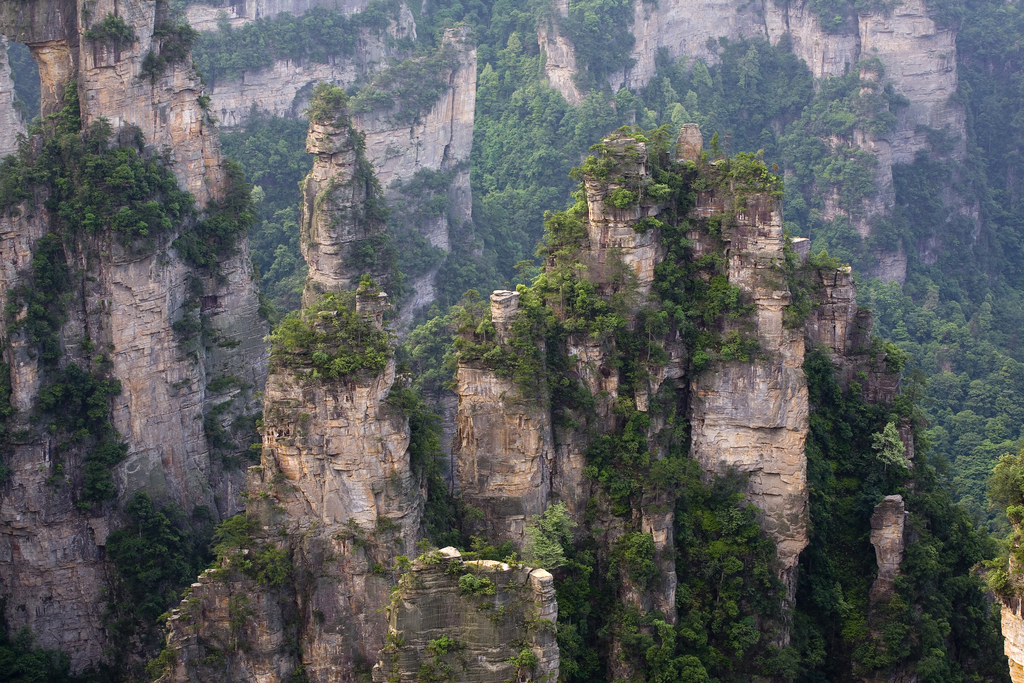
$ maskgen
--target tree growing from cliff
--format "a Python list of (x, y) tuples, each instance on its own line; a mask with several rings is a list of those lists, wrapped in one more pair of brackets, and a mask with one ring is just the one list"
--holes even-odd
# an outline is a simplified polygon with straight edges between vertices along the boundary
[(528, 564), (551, 570), (564, 566), (567, 562), (564, 547), (572, 544), (572, 530), (577, 526), (571, 517), (564, 503), (559, 502), (551, 506), (526, 525), (526, 541), (524, 549), (524, 559)]
[(877, 456), (885, 468), (892, 466), (898, 469), (909, 469), (909, 462), (906, 457), (906, 449), (901, 439), (895, 422), (891, 421), (886, 424), (883, 430), (872, 435), (872, 448), (877, 452)]

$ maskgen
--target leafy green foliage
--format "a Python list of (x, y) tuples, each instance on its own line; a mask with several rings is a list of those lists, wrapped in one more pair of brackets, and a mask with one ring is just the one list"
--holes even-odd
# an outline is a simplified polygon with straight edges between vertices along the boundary
[[(968, 673), (1004, 681), (1006, 673), (999, 652), (998, 616), (984, 597), (984, 587), (969, 569), (995, 551), (937, 480), (935, 467), (918, 439), (913, 471), (914, 488), (905, 487), (898, 468), (887, 467), (874, 452), (872, 434), (881, 432), (892, 419), (885, 406), (867, 404), (854, 388), (844, 395), (834, 377), (832, 365), (825, 354), (813, 351), (804, 362), (813, 410), (807, 449), (813, 535), (801, 556), (793, 645), (803, 654), (802, 675), (839, 676), (841, 671), (884, 671), (908, 662), (945, 673), (949, 680), (966, 680)], [(892, 492), (902, 494), (911, 513), (909, 523), (913, 531), (892, 599), (875, 613), (869, 612), (867, 599), (875, 561), (866, 532), (875, 503)]]
[(271, 363), (278, 366), (304, 370), (307, 380), (336, 379), (365, 371), (375, 374), (381, 372), (393, 354), (389, 335), (386, 331), (378, 329), (355, 310), (355, 295), (351, 293), (326, 293), (312, 306), (288, 315), (270, 336), (271, 346)]
[(523, 551), (524, 560), (529, 564), (549, 570), (553, 570), (565, 565), (567, 561), (565, 555), (564, 547), (572, 544), (572, 530), (577, 526), (571, 517), (564, 503), (555, 503), (547, 508), (543, 513), (526, 525), (525, 530), (526, 540)]
[(94, 24), (83, 32), (83, 37), (94, 42), (120, 50), (125, 48), (137, 40), (134, 29), (122, 18), (113, 14), (108, 14), (99, 22)]
[(569, 13), (564, 25), (573, 44), (578, 64), (586, 70), (577, 79), (583, 87), (595, 87), (616, 71), (626, 69), (633, 65), (630, 53), (636, 41), (630, 29), (633, 22), (633, 4), (625, 0), (574, 0), (568, 4)]
[(114, 498), (117, 492), (109, 469), (127, 456), (127, 446), (121, 442), (109, 419), (111, 398), (121, 393), (120, 381), (101, 378), (98, 374), (86, 372), (73, 363), (63, 368), (52, 380), (39, 390), (39, 408), (53, 419), (53, 428), (65, 437), (57, 446), (58, 455), (77, 443), (89, 448), (84, 463), (84, 475), (81, 493), (77, 504), (80, 508), (89, 509), (95, 505)]
[(308, 108), (305, 112), (310, 121), (314, 123), (339, 127), (345, 126), (347, 122), (346, 117), (347, 113), (348, 99), (343, 89), (326, 82), (320, 82), (314, 88)]
[(180, 600), (180, 591), (191, 584), (212, 558), (209, 548), (213, 527), (210, 511), (203, 506), (197, 507), (189, 517), (179, 507), (168, 505), (158, 508), (146, 492), (137, 492), (125, 508), (128, 523), (108, 536), (106, 546), (107, 556), (115, 568), (115, 578), (109, 611), (106, 617), (107, 627), (120, 638), (140, 637), (145, 649), (152, 655), (163, 641), (155, 629), (161, 614)]
[(449, 75), (459, 65), (455, 50), (451, 44), (445, 44), (437, 50), (426, 56), (398, 61), (374, 74), (370, 81), (358, 90), (351, 103), (352, 113), (390, 110), (389, 116), (398, 123), (411, 124), (415, 122), (432, 107), (449, 87)]
[(233, 29), (226, 18), (219, 22), (217, 31), (201, 33), (193, 49), (193, 57), (198, 68), (211, 82), (235, 78), (244, 70), (271, 66), (276, 60), (309, 61), (327, 63), (332, 56), (351, 56), (356, 49), (360, 30), (366, 28), (380, 32), (387, 28), (394, 10), (387, 3), (376, 0), (360, 13), (348, 17), (340, 12), (319, 7), (310, 8), (299, 18), (285, 11), (270, 18), (259, 18), (237, 29)]
[(157, 51), (151, 48), (141, 64), (140, 75), (148, 78), (151, 84), (155, 84), (157, 80), (166, 70), (169, 66), (183, 62), (190, 56), (190, 51), (199, 35), (188, 23), (173, 21), (162, 21), (155, 24), (153, 36)]
[(496, 595), (496, 586), (492, 580), (486, 577), (480, 578), (470, 573), (461, 576), (458, 581), (458, 584), (460, 592), (471, 595)]
[(259, 528), (254, 520), (244, 513), (227, 519), (215, 528), (213, 539), (215, 543), (216, 563), (220, 567), (241, 571), (261, 585), (270, 588), (279, 588), (285, 585), (295, 570), (288, 550), (269, 542), (261, 542), (253, 536)]
[(210, 203), (207, 208), (207, 217), (197, 222), (191, 230), (184, 231), (174, 242), (174, 246), (186, 260), (194, 265), (211, 270), (217, 270), (219, 262), (235, 253), (239, 239), (249, 231), (256, 221), (250, 186), (244, 179), (244, 173), (238, 164), (230, 160), (225, 163), (225, 188), (221, 198)]
[(35, 636), (28, 627), (22, 627), (11, 637), (8, 633), (8, 629), (5, 623), (0, 633), (0, 679), (6, 683), (63, 683), (71, 681), (69, 657), (63, 652), (41, 648), (35, 645)]

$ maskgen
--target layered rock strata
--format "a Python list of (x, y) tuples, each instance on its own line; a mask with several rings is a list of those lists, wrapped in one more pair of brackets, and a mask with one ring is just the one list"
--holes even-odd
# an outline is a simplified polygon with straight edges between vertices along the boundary
[[(518, 653), (508, 643), (528, 639), (543, 674), (557, 674), (558, 652), (552, 630), (542, 626), (558, 616), (550, 573), (484, 563), (463, 565), (456, 550), (444, 551), (467, 574), (487, 572), (479, 585), (494, 586), (497, 615), (480, 612), (448, 565), (435, 572), (438, 550), (419, 559), (396, 589), (396, 582), (424, 534), (425, 477), (412, 461), (410, 419), (387, 398), (396, 387), (395, 360), (390, 357), (379, 371), (363, 369), (330, 380), (314, 372), (315, 354), (325, 348), (340, 355), (361, 353), (357, 341), (334, 341), (338, 316), (357, 315), (364, 326), (361, 336), (383, 331), (387, 295), (337, 278), (324, 288), (322, 253), (335, 248), (323, 234), (309, 251), (310, 278), (304, 299), (321, 307), (304, 309), (302, 320), (322, 342), (315, 348), (275, 348), (265, 393), (262, 465), (250, 468), (246, 516), (253, 534), (236, 553), (224, 557), (219, 570), (205, 574), (169, 620), (167, 646), (174, 655), (161, 679), (164, 683), (211, 680), (283, 683), (299, 671), (314, 683), (350, 679), (378, 658), (393, 675), (416, 678), (421, 664), (402, 674), (402, 664), (416, 659), (443, 632), (463, 646), (469, 670), (488, 679), (518, 672), (505, 660)], [(310, 150), (320, 156), (307, 183), (323, 183), (313, 197), (329, 196), (339, 184), (348, 188), (360, 154), (341, 108), (310, 125)], [(270, 584), (251, 570), (267, 552), (288, 559), (288, 580)], [(348, 193), (345, 206), (324, 200), (342, 218), (363, 212), (368, 195)], [(352, 313), (322, 308), (331, 298), (317, 296), (321, 288), (340, 294), (333, 301), (355, 300)], [(330, 233), (344, 245), (346, 232)], [(344, 257), (331, 262), (345, 268)], [(337, 225), (323, 216), (321, 225)], [(233, 646), (243, 636), (245, 648)]]
[[(15, 442), (5, 463), (11, 472), (0, 493), (0, 584), (6, 596), (5, 616), (11, 628), (29, 627), (38, 634), (40, 646), (67, 651), (75, 671), (98, 661), (107, 645), (101, 623), (108, 568), (102, 556), (106, 535), (118, 525), (115, 510), (137, 490), (147, 490), (158, 503), (176, 503), (188, 510), (204, 504), (218, 516), (235, 513), (244, 483), (211, 454), (205, 418), (215, 405), (232, 402), (215, 417), (225, 423), (254, 411), (254, 396), (265, 380), (265, 323), (259, 318), (256, 288), (244, 238), (215, 269), (201, 270), (186, 262), (171, 245), (189, 225), (175, 225), (146, 249), (125, 249), (118, 241), (99, 235), (64, 250), (75, 279), (60, 336), (61, 366), (72, 362), (87, 370), (108, 363), (105, 375), (120, 382), (121, 391), (112, 402), (111, 421), (129, 450), (113, 472), (119, 500), (84, 512), (75, 506), (85, 452), (58, 450), (58, 435), (43, 433), (28, 419), (40, 387), (51, 379), (31, 350), (25, 333), (2, 323), (16, 415), (11, 430), (26, 429), (28, 436)], [(40, 69), (43, 114), (62, 108), (66, 83), (74, 77), (84, 127), (102, 118), (111, 122), (115, 141), (141, 133), (147, 155), (163, 150), (181, 188), (193, 194), (200, 209), (221, 198), (227, 185), (215, 130), (209, 125), (200, 102), (203, 87), (188, 58), (167, 63), (161, 72), (143, 73), (146, 57), (159, 55), (171, 39), (156, 29), (169, 26), (169, 8), (165, 3), (105, 1), (85, 4), (45, 0), (5, 4), (0, 10), (0, 33), (27, 44)], [(51, 230), (45, 188), (36, 188), (34, 200), (0, 217), (0, 292), (5, 306), (15, 285), (28, 282), (37, 242)], [(118, 45), (86, 37), (84, 31), (111, 14), (120, 18), (135, 37)], [(207, 341), (186, 349), (174, 324), (184, 316), (197, 316)], [(206, 387), (217, 379), (222, 388), (216, 395)]]
[[(472, 203), (469, 162), (473, 138), (477, 67), (475, 45), (466, 28), (446, 29), (442, 41), (442, 50), (451, 52), (450, 67), (438, 75), (448, 85), (429, 110), (411, 119), (398, 108), (372, 110), (353, 115), (353, 125), (365, 135), (366, 153), (374, 167), (389, 204), (401, 204), (407, 221), (406, 229), (418, 232), (429, 244), (446, 252), (451, 251), (452, 234), (472, 220)], [(404, 193), (401, 186), (414, 178), (418, 172), (452, 173), (450, 184), (438, 191), (447, 195), (449, 209), (437, 215), (426, 214), (418, 207), (426, 198)], [(405, 322), (409, 321), (416, 310), (430, 304), (435, 298), (435, 279), (439, 264), (427, 272), (411, 279), (408, 285), (413, 297), (403, 308)]]
[(804, 330), (783, 325), (784, 308), (791, 302), (783, 271), (784, 245), (780, 204), (763, 195), (747, 196), (744, 207), (726, 206), (731, 200), (725, 192), (700, 193), (691, 216), (704, 219), (735, 209), (734, 225), (722, 230), (727, 252), (729, 283), (738, 286), (755, 306), (755, 332), (761, 352), (748, 362), (729, 361), (691, 380), (691, 451), (706, 471), (722, 475), (731, 469), (749, 474), (747, 496), (763, 514), (763, 526), (776, 542), (781, 574), (792, 600), (796, 588), (795, 573), (799, 555), (807, 543), (807, 486), (804, 448), (809, 422), (808, 392), (802, 369), (804, 357)]
[(496, 683), (512, 680), (552, 681), (558, 676), (559, 654), (554, 635), (558, 609), (555, 599), (552, 575), (547, 571), (492, 561), (464, 561), (458, 550), (448, 547), (417, 559), (400, 582), (387, 609), (388, 641), (372, 671), (375, 683), (393, 682), (412, 683), (431, 675), (455, 682)]
[(340, 104), (322, 119), (310, 122), (306, 146), (307, 152), (316, 155), (312, 169), (303, 182), (300, 230), (300, 248), (310, 268), (302, 300), (305, 306), (311, 305), (321, 293), (356, 289), (362, 275), (367, 273), (386, 286), (390, 265), (385, 257), (386, 237), (380, 186), (364, 156), (362, 139), (352, 126), (344, 104)]
[[(410, 464), (408, 418), (386, 401), (395, 381), (395, 361), (391, 359), (380, 372), (363, 371), (336, 381), (311, 379), (298, 350), (296, 357), (275, 361), (267, 381), (264, 416), (264, 447), (261, 465), (249, 470), (247, 515), (255, 532), (241, 558), (272, 546), (288, 560), (289, 578), (277, 587), (244, 570), (236, 557), (226, 557), (219, 571), (206, 574), (169, 621), (167, 646), (178, 654), (162, 681), (210, 680), (284, 682), (299, 669), (312, 681), (329, 681), (354, 674), (362, 662), (374, 661), (385, 642), (386, 622), (379, 612), (388, 603), (396, 557), (412, 553), (421, 535), (425, 490)], [(244, 600), (252, 618), (244, 621), (247, 648), (230, 650), (222, 657), (211, 657), (235, 636), (225, 625), (232, 601)], [(382, 326), (383, 297), (360, 294), (357, 312), (369, 325)], [(329, 333), (333, 317), (312, 315), (308, 323)], [(301, 651), (287, 643), (301, 643)]]
[(0, 34), (0, 157), (13, 153), (17, 148), (17, 134), (25, 132), (25, 125), (20, 114), (14, 107), (15, 94), (10, 65), (7, 56), (7, 40)]
[(871, 543), (875, 550), (878, 573), (868, 597), (873, 605), (886, 600), (892, 596), (894, 589), (894, 583), (899, 571), (899, 566), (902, 561), (905, 546), (904, 531), (908, 514), (902, 496), (898, 495), (888, 495), (874, 509), (871, 520)]
[(1010, 605), (1001, 605), (1001, 628), (1004, 639), (1004, 652), (1008, 659), (1010, 676), (1013, 683), (1024, 683), (1024, 615), (1022, 615), (1022, 603), (1018, 598)]
[[(455, 389), (458, 399), (452, 454), (456, 462), (456, 476), (464, 503), (483, 511), (482, 518), (473, 525), (489, 537), (502, 541), (510, 540), (522, 547), (527, 519), (544, 511), (549, 497), (554, 450), (549, 411), (539, 402), (523, 395), (512, 379), (499, 377), (494, 371), (478, 363), (459, 363)], [(508, 331), (518, 312), (518, 292), (498, 291), (491, 295), (491, 316), (500, 343), (508, 341)]]
[(537, 40), (543, 57), (544, 73), (550, 85), (561, 93), (568, 103), (575, 105), (581, 104), (585, 95), (576, 84), (575, 79), (578, 72), (574, 46), (559, 24), (568, 17), (569, 4), (567, 0), (553, 0), (552, 11), (538, 21)]
[[(241, 70), (237, 77), (215, 79), (210, 86), (211, 109), (225, 126), (240, 126), (247, 121), (253, 109), (286, 118), (293, 118), (303, 115), (313, 88), (318, 82), (326, 82), (347, 88), (384, 67), (388, 58), (407, 56), (400, 46), (416, 39), (415, 21), (407, 5), (403, 1), (398, 7), (387, 29), (379, 31), (368, 28), (360, 28), (357, 48), (351, 56), (329, 55), (324, 63), (307, 60), (277, 60), (271, 66)], [(216, 30), (216, 25), (209, 27), (209, 22), (198, 19), (194, 9), (201, 6), (189, 5), (188, 14), (191, 25), (199, 30)], [(299, 16), (306, 10), (297, 8), (288, 10)], [(250, 19), (240, 20), (234, 23), (246, 23)], [(321, 2), (321, 6), (331, 6)]]

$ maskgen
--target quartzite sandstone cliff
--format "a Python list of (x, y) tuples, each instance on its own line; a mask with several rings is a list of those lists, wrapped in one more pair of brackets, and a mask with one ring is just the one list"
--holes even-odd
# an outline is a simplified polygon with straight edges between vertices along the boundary
[[(72, 451), (60, 465), (54, 438), (34, 430), (28, 418), (40, 386), (47, 380), (22, 331), (5, 330), (4, 360), (10, 364), (15, 426), (28, 427), (30, 436), (16, 442), (7, 463), (11, 473), (0, 494), (0, 582), (7, 597), (5, 617), (11, 627), (30, 626), (43, 646), (68, 652), (75, 670), (99, 661), (107, 644), (101, 622), (108, 571), (102, 550), (107, 534), (121, 523), (116, 511), (135, 490), (146, 490), (159, 502), (176, 502), (188, 510), (203, 504), (223, 516), (236, 512), (243, 481), (212, 456), (203, 419), (214, 405), (230, 400), (233, 405), (217, 414), (222, 421), (254, 412), (253, 397), (265, 381), (265, 323), (257, 316), (258, 302), (245, 240), (219, 265), (220, 275), (200, 271), (177, 255), (170, 243), (185, 226), (179, 224), (144, 253), (123, 249), (113, 240), (96, 239), (79, 244), (82, 265), (60, 334), (62, 365), (73, 361), (89, 369), (92, 356), (81, 341), (85, 337), (109, 358), (109, 376), (121, 382), (121, 392), (112, 402), (112, 423), (128, 446), (128, 456), (113, 470), (119, 500), (88, 512), (77, 509), (74, 502), (82, 479), (82, 453)], [(105, 117), (116, 132), (139, 130), (150, 152), (167, 150), (169, 164), (182, 188), (192, 193), (200, 209), (221, 197), (227, 184), (216, 134), (200, 104), (201, 82), (187, 59), (171, 64), (152, 79), (141, 72), (146, 55), (163, 49), (154, 29), (170, 20), (166, 3), (105, 1), (85, 4), (57, 0), (4, 4), (0, 11), (0, 29), (9, 39), (27, 43), (40, 69), (43, 114), (59, 108), (69, 78), (77, 87), (84, 126)], [(5, 305), (13, 287), (26, 280), (37, 241), (50, 230), (44, 190), (37, 188), (35, 199), (0, 218), (0, 291)], [(117, 47), (83, 37), (84, 30), (111, 13), (121, 18), (135, 34), (131, 44)], [(172, 327), (178, 319), (199, 313), (208, 342), (188, 354)], [(215, 395), (206, 386), (219, 377), (231, 386)], [(203, 294), (198, 300), (195, 291), (201, 282)]]
[(0, 158), (16, 151), (17, 134), (25, 132), (25, 124), (20, 115), (14, 106), (15, 93), (10, 66), (7, 56), (7, 40), (0, 34)]
[(309, 269), (303, 299), (304, 305), (310, 306), (320, 294), (355, 289), (362, 275), (369, 274), (386, 287), (390, 271), (386, 257), (387, 249), (382, 199), (379, 186), (364, 156), (362, 139), (352, 126), (343, 104), (324, 118), (310, 122), (306, 146), (307, 152), (316, 156), (312, 169), (302, 184), (302, 209), (300, 227), (300, 245)]

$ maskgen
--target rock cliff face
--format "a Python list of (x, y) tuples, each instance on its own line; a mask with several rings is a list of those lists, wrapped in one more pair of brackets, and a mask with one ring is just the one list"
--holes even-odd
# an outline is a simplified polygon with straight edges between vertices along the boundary
[[(216, 572), (205, 574), (168, 623), (167, 647), (178, 653), (163, 681), (202, 681), (215, 677), (228, 681), (284, 681), (300, 667), (311, 681), (329, 681), (347, 677), (375, 658), (385, 643), (386, 621), (378, 612), (388, 603), (396, 557), (413, 552), (420, 537), (425, 491), (410, 462), (408, 419), (386, 400), (395, 380), (393, 359), (378, 373), (364, 372), (336, 381), (311, 380), (299, 361), (273, 365), (265, 394), (263, 459), (261, 465), (250, 469), (246, 516), (253, 528), (253, 539)], [(277, 586), (244, 569), (246, 554), (256, 558), (272, 546), (288, 565), (288, 578)], [(361, 296), (357, 312), (372, 325), (381, 325), (379, 296)], [(232, 627), (231, 602), (244, 601), (252, 618)], [(224, 649), (241, 629), (245, 629), (247, 648)], [(332, 319), (315, 317), (309, 324), (330, 327)], [(212, 647), (228, 653), (218, 659)]]
[[(499, 541), (511, 540), (521, 548), (527, 519), (544, 511), (550, 493), (554, 451), (549, 412), (536, 401), (522, 395), (512, 380), (499, 377), (490, 369), (471, 363), (460, 363), (457, 375), (458, 410), (456, 416), (456, 432), (451, 451), (457, 463), (456, 475), (463, 500), (468, 504), (483, 511), (483, 518), (474, 524), (475, 529)], [(501, 342), (503, 329), (510, 325), (518, 313), (518, 293), (499, 291), (491, 295), (491, 315)]]
[(284, 11), (299, 16), (311, 8), (322, 7), (347, 15), (363, 11), (369, 5), (369, 0), (246, 0), (232, 4), (216, 3), (199, 3), (189, 4), (185, 9), (186, 18), (191, 26), (200, 31), (217, 30), (218, 15), (224, 12), (233, 27), (261, 18), (271, 18)]
[[(353, 125), (365, 135), (366, 154), (373, 166), (390, 205), (399, 200), (409, 204), (415, 225), (409, 225), (432, 245), (447, 252), (451, 250), (452, 231), (470, 221), (472, 216), (469, 161), (472, 148), (477, 69), (476, 48), (466, 28), (445, 30), (441, 47), (452, 52), (451, 67), (439, 75), (447, 81), (447, 87), (430, 109), (409, 122), (398, 109), (374, 110), (353, 115)], [(420, 216), (416, 210), (418, 197), (404, 195), (401, 183), (411, 181), (418, 171), (453, 173), (452, 180), (444, 191), (448, 196), (449, 210), (437, 216)], [(408, 285), (413, 297), (403, 309), (408, 320), (416, 310), (430, 304), (435, 296), (434, 280), (437, 267), (410, 280)]]
[[(210, 88), (211, 108), (224, 126), (237, 126), (245, 123), (254, 105), (258, 111), (288, 118), (300, 116), (306, 107), (314, 85), (319, 82), (326, 82), (347, 88), (383, 67), (387, 58), (406, 56), (398, 46), (399, 41), (415, 40), (416, 36), (414, 18), (407, 5), (402, 1), (388, 28), (380, 32), (366, 28), (361, 29), (356, 50), (352, 56), (329, 56), (325, 64), (308, 60), (280, 60), (268, 67), (243, 70), (238, 78), (214, 80)], [(197, 9), (203, 5), (189, 5), (188, 18), (193, 27), (199, 30), (216, 30), (216, 26), (197, 18)], [(307, 7), (296, 7), (284, 10), (300, 16)], [(300, 3), (332, 7), (334, 3)], [(252, 19), (241, 18), (232, 23), (244, 24)]]
[(311, 305), (321, 293), (356, 289), (361, 275), (368, 274), (386, 286), (389, 270), (384, 254), (386, 237), (379, 186), (363, 154), (362, 140), (351, 124), (344, 104), (339, 104), (321, 119), (311, 122), (307, 138), (307, 152), (317, 155), (313, 167), (302, 184), (302, 210), (300, 228), (300, 246), (309, 268), (303, 299), (304, 305)]
[[(60, 462), (57, 436), (43, 433), (28, 419), (40, 387), (51, 379), (29, 347), (25, 333), (3, 323), (14, 405), (20, 411), (12, 420), (29, 435), (14, 444), (8, 461), (11, 475), (0, 491), (0, 581), (7, 599), (5, 616), (12, 627), (30, 626), (43, 646), (66, 650), (76, 671), (98, 661), (107, 644), (101, 626), (107, 570), (102, 549), (108, 532), (117, 527), (119, 502), (144, 489), (159, 502), (175, 502), (188, 510), (202, 504), (224, 516), (238, 510), (242, 479), (211, 454), (204, 418), (215, 405), (232, 402), (210, 419), (225, 421), (254, 412), (253, 397), (265, 382), (265, 324), (258, 316), (256, 289), (244, 239), (215, 272), (200, 271), (177, 254), (171, 243), (186, 226), (177, 224), (149, 250), (126, 250), (115, 240), (96, 236), (64, 250), (70, 267), (78, 270), (59, 337), (62, 365), (73, 362), (88, 370), (105, 356), (108, 376), (121, 382), (121, 392), (112, 402), (111, 421), (129, 450), (112, 472), (120, 500), (85, 512), (75, 507), (85, 453), (73, 451)], [(0, 30), (10, 39), (27, 43), (40, 69), (44, 114), (60, 108), (67, 79), (75, 78), (84, 126), (105, 117), (112, 124), (116, 140), (140, 130), (148, 151), (169, 149), (168, 166), (201, 208), (221, 198), (227, 185), (216, 136), (198, 101), (203, 88), (187, 57), (149, 78), (141, 69), (146, 56), (167, 50), (172, 37), (156, 35), (158, 26), (167, 27), (169, 9), (164, 3), (99, 1), (87, 7), (70, 2), (24, 2), (0, 7)], [(13, 287), (27, 281), (38, 241), (49, 232), (51, 218), (43, 205), (47, 190), (35, 189), (35, 200), (0, 218), (0, 248), (4, 255), (0, 287), (5, 305)], [(135, 40), (117, 47), (81, 36), (88, 27), (114, 12), (133, 30)], [(174, 328), (176, 320), (198, 313), (207, 343), (186, 350)], [(215, 393), (206, 386), (218, 378), (232, 387)]]
[(873, 604), (891, 597), (894, 589), (894, 582), (899, 570), (899, 566), (902, 561), (905, 546), (904, 531), (907, 514), (904, 502), (901, 495), (891, 495), (885, 497), (882, 502), (875, 506), (871, 521), (871, 542), (875, 549), (878, 568), (878, 574), (870, 592), (870, 599)]
[(553, 680), (558, 676), (559, 654), (554, 635), (558, 609), (554, 596), (553, 576), (547, 571), (492, 561), (463, 561), (458, 550), (449, 547), (417, 559), (400, 582), (388, 608), (388, 642), (373, 670), (373, 680), (377, 683), (388, 681), (412, 683), (434, 675), (450, 681), (480, 683), (500, 683), (511, 680)]
[[(321, 291), (337, 292), (336, 302), (354, 298), (354, 309), (306, 308), (300, 316), (318, 341), (315, 348), (275, 347), (264, 396), (264, 444), (261, 466), (250, 468), (245, 524), (250, 533), (216, 570), (204, 574), (168, 622), (167, 648), (174, 654), (161, 679), (164, 683), (207, 680), (285, 682), (298, 670), (315, 683), (348, 679), (369, 672), (369, 663), (380, 661), (375, 671), (388, 671), (383, 680), (416, 679), (424, 649), (437, 648), (436, 639), (447, 634), (471, 671), (503, 680), (518, 669), (505, 661), (518, 653), (508, 643), (528, 639), (538, 662), (518, 667), (556, 673), (559, 657), (552, 630), (544, 626), (558, 616), (550, 573), (485, 563), (464, 566), (456, 550), (445, 550), (446, 565), (434, 567), (437, 550), (416, 561), (392, 593), (424, 533), (424, 505), (427, 493), (422, 464), (413, 463), (409, 418), (388, 398), (396, 387), (395, 360), (389, 357), (379, 370), (361, 369), (330, 379), (314, 373), (317, 353), (359, 354), (361, 341), (345, 338), (339, 324), (361, 326), (356, 340), (382, 334), (387, 296), (343, 278), (324, 284), (322, 252), (345, 248), (345, 231), (321, 232), (315, 247), (306, 251), (311, 273), (303, 299), (321, 306), (332, 298), (318, 296)], [(319, 155), (307, 185), (335, 180), (344, 187), (360, 163), (357, 142), (341, 104), (310, 123), (310, 151)], [(342, 218), (366, 211), (367, 194), (348, 194), (343, 212), (338, 201), (331, 205)], [(479, 612), (477, 602), (492, 585), (498, 616)], [(487, 573), (468, 598), (461, 574)], [(275, 582), (264, 558), (275, 558), (287, 578)], [(341, 268), (352, 266), (340, 257), (332, 263)]]
[(25, 133), (25, 125), (19, 113), (14, 107), (15, 92), (9, 63), (7, 57), (7, 40), (0, 34), (0, 157), (13, 153), (17, 147), (16, 143), (17, 133)]
[(725, 193), (700, 193), (692, 215), (702, 218), (720, 215), (728, 209), (736, 210), (734, 227), (722, 231), (728, 255), (729, 282), (739, 287), (756, 306), (755, 332), (761, 351), (756, 360), (725, 362), (713, 372), (706, 372), (691, 381), (692, 452), (706, 471), (722, 474), (731, 469), (750, 473), (747, 496), (762, 511), (764, 529), (776, 540), (781, 574), (792, 600), (796, 590), (795, 571), (799, 555), (807, 543), (807, 495), (805, 443), (809, 419), (808, 393), (802, 369), (804, 357), (804, 331), (783, 325), (783, 310), (791, 301), (783, 273), (784, 258), (781, 213), (778, 203), (762, 196), (747, 197), (744, 207), (727, 206)]
[[(897, 131), (884, 137), (857, 132), (852, 140), (829, 140), (832, 145), (851, 145), (871, 152), (878, 161), (874, 192), (852, 221), (862, 236), (870, 235), (872, 219), (888, 211), (893, 201), (892, 165), (912, 162), (916, 151), (927, 148), (927, 129), (948, 130), (958, 141), (951, 156), (960, 161), (966, 156), (965, 108), (952, 98), (957, 89), (955, 29), (938, 27), (923, 0), (904, 1), (890, 11), (867, 12), (848, 19), (835, 30), (824, 30), (806, 1), (738, 3), (727, 0), (673, 0), (655, 3), (635, 0), (632, 31), (636, 39), (632, 54), (633, 66), (609, 77), (613, 92), (623, 86), (634, 90), (645, 86), (656, 73), (655, 57), (663, 49), (671, 59), (683, 58), (717, 61), (717, 38), (761, 37), (776, 43), (786, 35), (795, 55), (805, 61), (815, 78), (844, 75), (862, 59), (878, 58), (885, 69), (884, 80), (909, 99), (910, 105), (897, 111)], [(538, 36), (550, 55), (545, 67), (549, 82), (571, 103), (582, 99), (571, 78), (576, 69), (571, 42), (557, 31), (557, 20), (544, 20), (540, 25)], [(876, 276), (901, 282), (906, 278), (906, 253), (880, 254)], [(977, 220), (977, 209), (951, 197), (958, 210)], [(842, 213), (833, 200), (826, 200), (825, 220)], [(551, 16), (560, 17), (561, 4), (554, 2)]]
[(1024, 616), (1022, 618), (1021, 603), (1018, 599), (1013, 606), (1003, 605), (1001, 609), (1001, 627), (1004, 638), (1004, 651), (1008, 659), (1010, 674), (1012, 683), (1024, 683)]
[(574, 77), (578, 71), (575, 55), (574, 47), (564, 32), (559, 30), (561, 21), (568, 17), (568, 0), (554, 0), (551, 14), (538, 22), (537, 38), (540, 49), (544, 57), (544, 72), (550, 85), (561, 93), (570, 104), (577, 105), (583, 102), (584, 95), (575, 83)]

